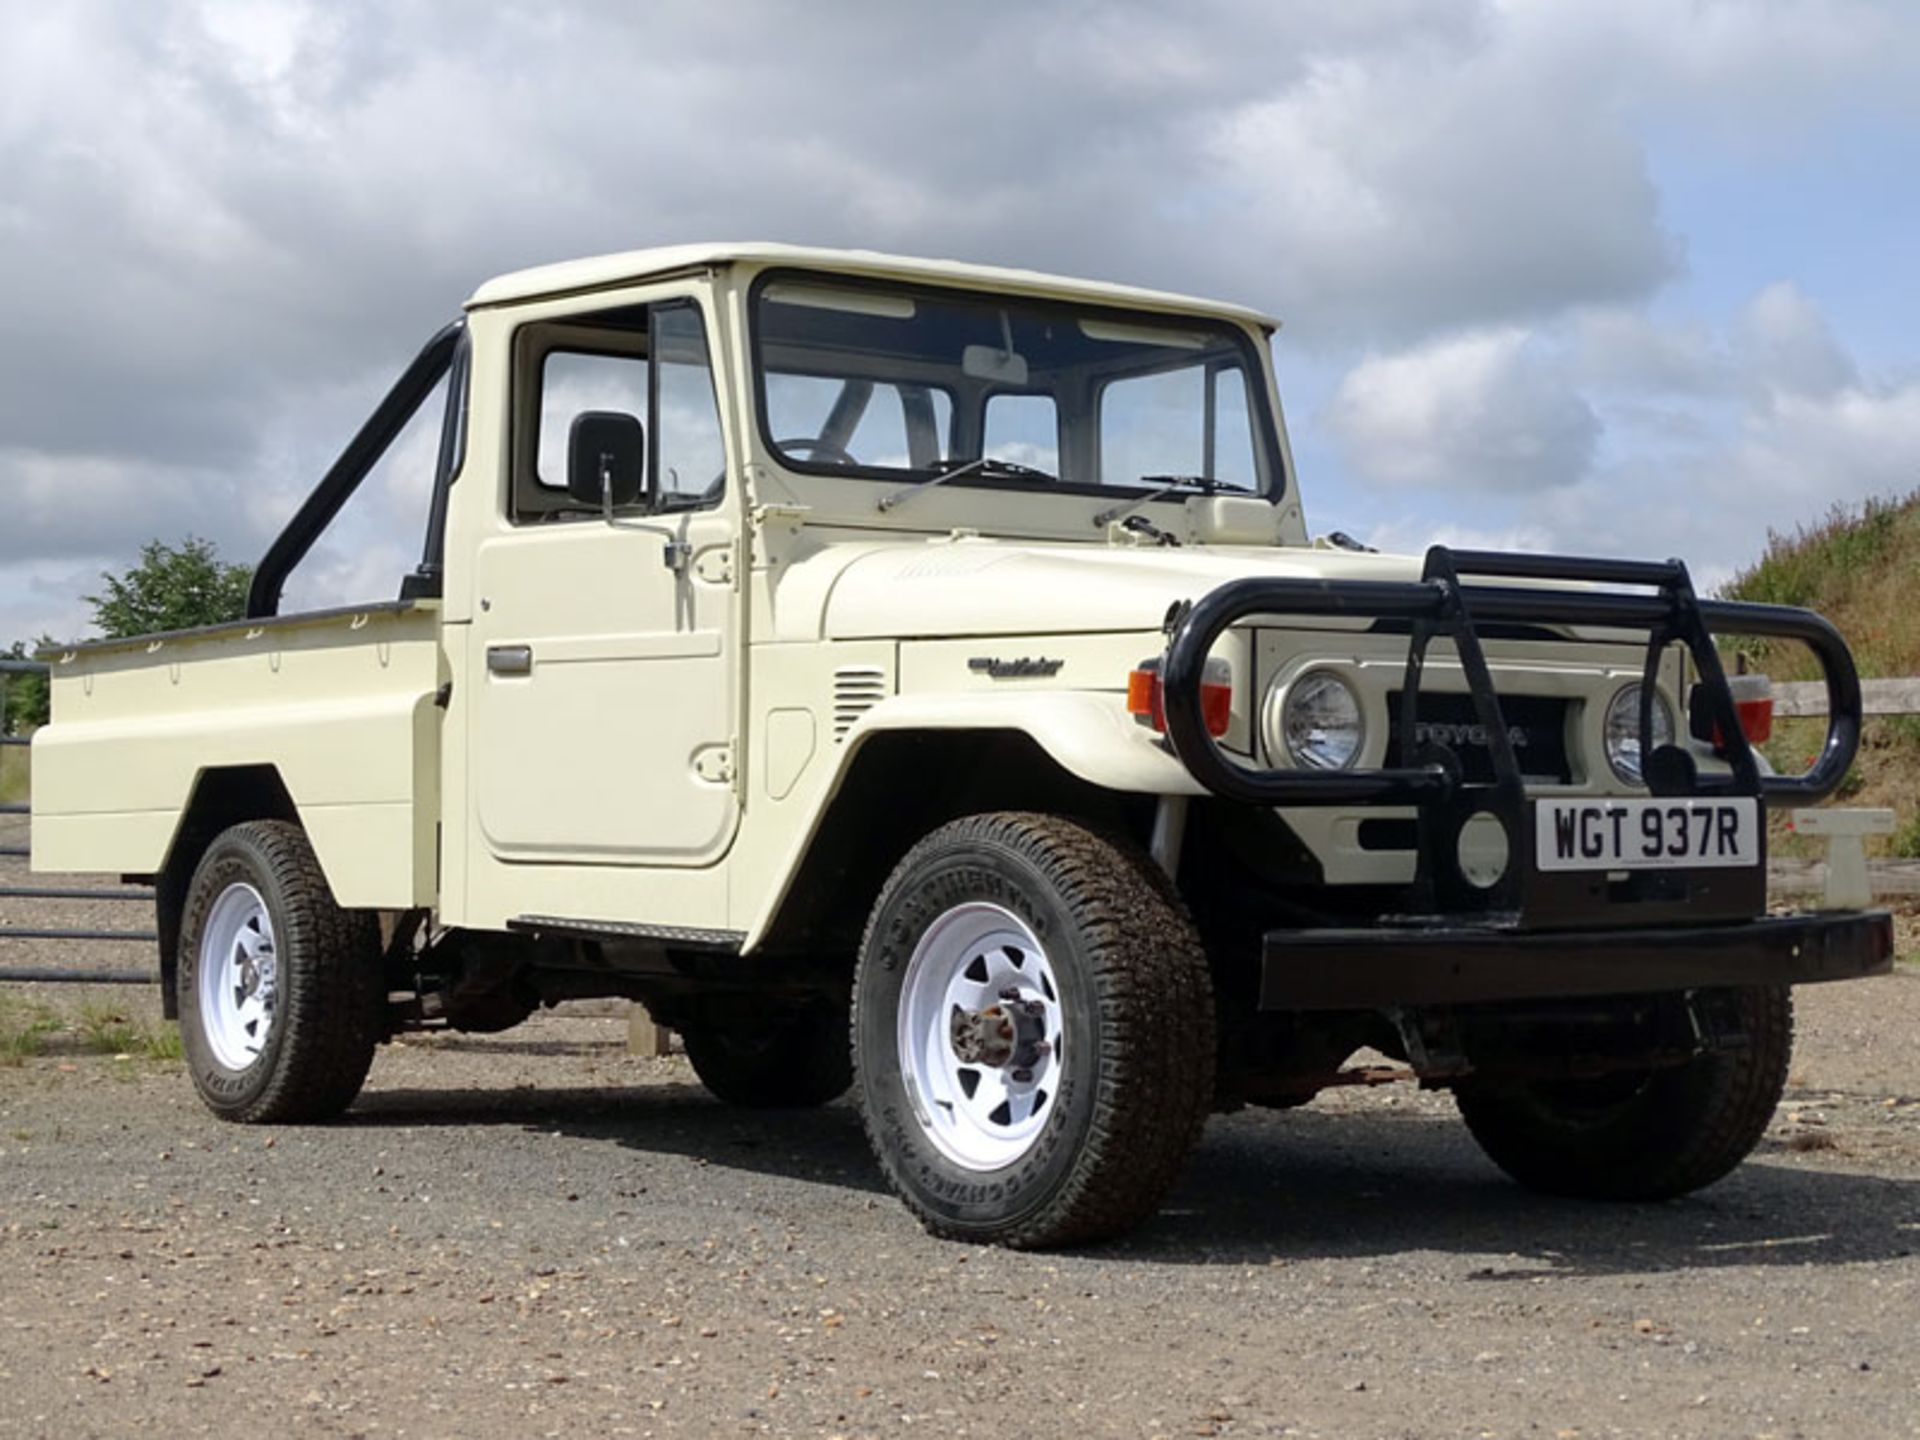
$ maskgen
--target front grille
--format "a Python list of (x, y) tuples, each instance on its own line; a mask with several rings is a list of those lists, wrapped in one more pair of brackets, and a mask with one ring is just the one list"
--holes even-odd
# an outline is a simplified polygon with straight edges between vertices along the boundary
[[(1573, 778), (1567, 743), (1567, 698), (1502, 694), (1500, 704), (1524, 779), (1534, 782), (1568, 784)], [(1463, 778), (1470, 783), (1490, 783), (1494, 778), (1491, 753), (1470, 694), (1422, 693), (1418, 700), (1419, 739), (1446, 747), (1460, 760)], [(1397, 690), (1389, 695), (1389, 764), (1399, 764), (1401, 694)]]

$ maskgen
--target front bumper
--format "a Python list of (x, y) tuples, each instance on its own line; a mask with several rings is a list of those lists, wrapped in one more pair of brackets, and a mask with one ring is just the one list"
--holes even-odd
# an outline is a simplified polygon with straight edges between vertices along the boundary
[(1567, 931), (1524, 930), (1469, 924), (1414, 928), (1276, 930), (1264, 937), (1259, 1007), (1264, 1010), (1339, 1010), (1670, 992), (1711, 987), (1802, 984), (1886, 974), (1894, 964), (1891, 916), (1875, 911), (1763, 917), (1731, 924)]

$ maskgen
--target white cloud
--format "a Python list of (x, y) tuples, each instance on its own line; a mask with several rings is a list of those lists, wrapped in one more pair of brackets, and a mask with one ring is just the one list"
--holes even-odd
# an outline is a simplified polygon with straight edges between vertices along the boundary
[[(1436, 535), (1493, 536), (1524, 548), (1625, 555), (1678, 554), (1695, 562), (1697, 581), (1716, 585), (1763, 551), (1767, 533), (1822, 515), (1832, 505), (1920, 489), (1920, 376), (1869, 379), (1837, 343), (1821, 311), (1793, 287), (1775, 283), (1744, 305), (1726, 333), (1658, 325), (1638, 314), (1586, 313), (1539, 332), (1488, 331), (1365, 360), (1341, 381), (1326, 418), (1354, 473), (1377, 493), (1373, 543), (1420, 548)], [(1451, 519), (1420, 518), (1388, 499), (1416, 486), (1426, 488)]]
[(1273, 268), (1300, 332), (1321, 345), (1350, 334), (1393, 339), (1465, 323), (1532, 316), (1570, 305), (1643, 298), (1678, 270), (1679, 246), (1660, 226), (1657, 197), (1636, 138), (1596, 93), (1594, 77), (1561, 54), (1536, 67), (1533, 56), (1496, 44), (1468, 50), (1427, 46), (1381, 56), (1337, 58), (1314, 65), (1301, 85), (1239, 106), (1217, 126), (1210, 147), (1220, 182), (1233, 191), (1252, 251)]
[(1459, 549), (1532, 552), (1547, 552), (1562, 549), (1552, 531), (1539, 525), (1526, 523), (1483, 528), (1403, 516), (1388, 520), (1369, 533), (1368, 541), (1378, 549), (1392, 553), (1421, 554), (1431, 545), (1442, 545)]
[(1743, 310), (1736, 340), (1739, 362), (1757, 384), (1772, 392), (1788, 396), (1831, 397), (1857, 381), (1854, 363), (1840, 348), (1820, 310), (1789, 281), (1766, 286)]
[[(1710, 483), (1795, 504), (1789, 484), (1903, 484), (1908, 390), (1864, 374), (1787, 266), (1744, 316), (1655, 322), (1648, 308), (1686, 281), (1686, 245), (1656, 191), (1647, 135), (1667, 123), (1766, 159), (1826, 143), (1835, 115), (1872, 116), (1904, 136), (1920, 10), (1871, 0), (1544, 5), (1516, 0), (1364, 0), (1318, 7), (1231, 1), (986, 4), (959, 15), (926, 7), (572, 3), (337, 7), (311, 0), (0, 1), (0, 271), (9, 276), (0, 374), (0, 597), (29, 595), (17, 565), (129, 557), (143, 538), (210, 533), (236, 558), (254, 554), (418, 344), (488, 274), (541, 260), (687, 238), (762, 236), (995, 260), (1224, 294), (1286, 315), (1292, 356), (1345, 372), (1323, 441), (1352, 464), (1350, 495), (1451, 517), (1483, 485), (1514, 510), (1536, 486), (1569, 516), (1592, 494), (1604, 524), (1683, 460)], [(1494, 516), (1481, 532), (1595, 533), (1565, 521)]]
[(1582, 478), (1591, 465), (1601, 425), (1590, 406), (1566, 381), (1560, 364), (1520, 329), (1500, 329), (1459, 336), (1390, 356), (1370, 358), (1353, 369), (1339, 386), (1325, 418), (1357, 476), (1381, 486), (1454, 492), (1538, 490), (1570, 485)]

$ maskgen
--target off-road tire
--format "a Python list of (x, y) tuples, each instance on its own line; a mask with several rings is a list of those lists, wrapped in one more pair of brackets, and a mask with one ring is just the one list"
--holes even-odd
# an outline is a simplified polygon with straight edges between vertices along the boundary
[(1553, 1195), (1621, 1201), (1659, 1201), (1697, 1190), (1725, 1176), (1745, 1158), (1764, 1133), (1784, 1088), (1792, 1051), (1792, 1003), (1786, 987), (1753, 987), (1730, 992), (1750, 1042), (1739, 1048), (1705, 1052), (1679, 1066), (1641, 1072), (1637, 1086), (1624, 1087), (1617, 1076), (1595, 1080), (1490, 1084), (1462, 1083), (1455, 1091), (1459, 1112), (1484, 1153), (1521, 1185)]
[[(201, 858), (188, 888), (180, 929), (176, 984), (185, 1061), (200, 1096), (215, 1116), (241, 1123), (320, 1121), (339, 1115), (359, 1093), (383, 1030), (385, 1000), (377, 919), (374, 912), (343, 910), (335, 901), (305, 833), (294, 823), (262, 820), (237, 825), (218, 835)], [(214, 1053), (201, 1020), (200, 978), (202, 933), (215, 900), (236, 882), (252, 886), (264, 902), (273, 927), (277, 998), (273, 1020), (258, 1056), (243, 1069), (228, 1068)]]
[(689, 1061), (703, 1085), (721, 1101), (748, 1108), (807, 1108), (826, 1104), (842, 1096), (852, 1084), (853, 1072), (845, 1013), (819, 1009), (776, 1021), (696, 1024), (680, 1029)]
[[(901, 861), (881, 891), (862, 942), (854, 988), (854, 1057), (863, 1117), (870, 1141), (890, 1184), (929, 1232), (941, 1237), (1027, 1248), (1085, 1243), (1116, 1236), (1152, 1215), (1179, 1177), (1201, 1133), (1214, 1096), (1215, 1032), (1211, 978), (1202, 944), (1175, 890), (1139, 850), (1053, 815), (1001, 812), (958, 819), (927, 836)], [(979, 901), (999, 906), (1020, 918), (1043, 944), (1060, 988), (1063, 1023), (1059, 1087), (1044, 1125), (1020, 1158), (995, 1170), (968, 1169), (943, 1155), (921, 1124), (905, 1081), (898, 1028), (904, 975), (923, 932), (953, 907)]]

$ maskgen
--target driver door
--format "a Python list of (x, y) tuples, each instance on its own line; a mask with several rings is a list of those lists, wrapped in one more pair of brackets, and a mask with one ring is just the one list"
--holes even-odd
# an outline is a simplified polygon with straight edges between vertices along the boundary
[[(516, 339), (508, 514), (475, 556), (473, 790), (479, 834), (493, 859), (520, 863), (694, 866), (714, 862), (729, 846), (738, 818), (732, 749), (737, 680), (736, 503), (724, 484), (727, 469), (705, 318), (693, 298), (675, 298), (523, 326)], [(645, 476), (639, 500), (611, 517), (569, 496), (565, 472), (570, 422), (585, 411), (615, 411), (639, 419), (645, 427)]]

